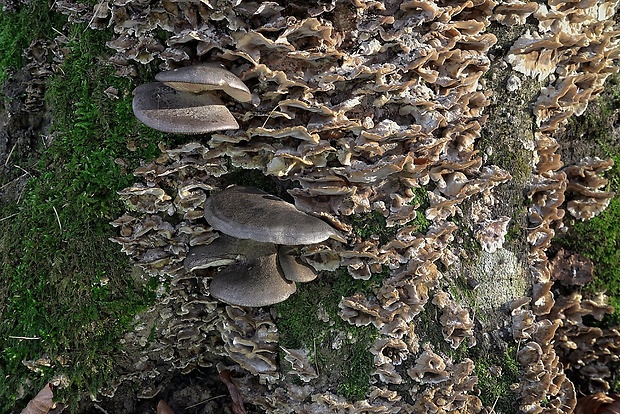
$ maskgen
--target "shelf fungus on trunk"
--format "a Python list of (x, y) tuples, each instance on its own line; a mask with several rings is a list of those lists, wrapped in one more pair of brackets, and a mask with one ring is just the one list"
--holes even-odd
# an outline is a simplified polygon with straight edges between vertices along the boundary
[(190, 272), (211, 267), (215, 267), (231, 265), (240, 259), (240, 239), (224, 235), (221, 235), (209, 244), (193, 246), (189, 251), (187, 256), (184, 261), (184, 266), (186, 270)]
[(277, 250), (275, 244), (258, 242), (251, 240), (240, 240), (240, 254), (242, 259), (220, 271), (214, 277), (209, 287), (211, 295), (217, 299), (233, 305), (253, 307), (266, 306), (286, 300), (296, 289), (295, 283), (285, 279), (279, 268), (277, 261)]
[(132, 105), (133, 111), (136, 117), (147, 126), (164, 132), (186, 134), (196, 134), (235, 129), (239, 128), (238, 123), (218, 95), (217, 91), (222, 91), (239, 102), (249, 102), (252, 98), (251, 93), (247, 87), (238, 77), (221, 66), (213, 64), (200, 64), (157, 73), (156, 78), (157, 82), (148, 83), (135, 88)]
[(298, 210), (291, 204), (256, 188), (237, 186), (232, 186), (208, 198), (205, 204), (205, 218), (213, 228), (224, 233), (210, 244), (191, 248), (185, 262), (185, 268), (189, 271), (216, 266), (229, 265), (215, 275), (210, 285), (211, 296), (233, 305), (255, 307), (271, 305), (286, 300), (296, 289), (295, 282), (308, 282), (316, 278), (316, 271), (298, 257), (298, 246), (319, 243), (331, 237), (342, 240), (341, 236), (325, 222)]
[(309, 265), (303, 262), (299, 256), (300, 251), (301, 250), (293, 246), (287, 246), (281, 245), (278, 249), (278, 262), (286, 278), (293, 282), (298, 282), (302, 283), (309, 282), (317, 278), (316, 270)]

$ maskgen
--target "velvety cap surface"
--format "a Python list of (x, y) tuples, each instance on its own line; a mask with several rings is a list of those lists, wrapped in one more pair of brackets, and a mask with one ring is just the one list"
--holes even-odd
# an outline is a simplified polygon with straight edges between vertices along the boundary
[(251, 100), (252, 96), (246, 85), (235, 75), (221, 66), (216, 64), (203, 64), (184, 67), (158, 73), (155, 79), (177, 89), (183, 91), (197, 93), (201, 93), (208, 90), (222, 90), (236, 100), (243, 102), (247, 102)]
[(254, 187), (232, 186), (208, 198), (205, 204), (205, 218), (214, 229), (234, 237), (278, 244), (293, 245), (302, 245), (318, 243), (325, 240), (336, 233), (334, 229), (324, 221), (297, 210), (295, 206)]

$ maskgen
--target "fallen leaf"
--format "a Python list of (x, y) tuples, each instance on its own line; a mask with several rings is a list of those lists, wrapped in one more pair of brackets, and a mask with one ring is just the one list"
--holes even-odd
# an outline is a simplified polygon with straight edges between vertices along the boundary
[(615, 394), (607, 395), (601, 392), (600, 392), (577, 399), (578, 400), (573, 414), (620, 414), (620, 394)]
[(238, 389), (232, 380), (232, 376), (230, 370), (223, 370), (219, 372), (219, 377), (224, 383), (227, 387), (232, 400), (232, 409), (234, 414), (246, 414), (244, 406), (242, 397)]
[(21, 412), (21, 414), (47, 414), (54, 404), (53, 399), (52, 384), (46, 384), (39, 392), (27, 405)]
[(160, 400), (157, 406), (156, 413), (157, 414), (174, 414), (174, 412), (164, 400)]

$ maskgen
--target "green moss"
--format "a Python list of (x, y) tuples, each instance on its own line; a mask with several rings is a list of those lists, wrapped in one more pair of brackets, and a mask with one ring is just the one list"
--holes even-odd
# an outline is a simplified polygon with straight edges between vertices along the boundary
[(430, 221), (426, 219), (425, 212), (430, 206), (430, 200), (429, 202), (428, 192), (426, 187), (422, 187), (418, 188), (413, 188), (414, 198), (411, 203), (413, 205), (418, 205), (417, 209), (417, 213), (415, 219), (411, 221), (408, 225), (416, 226), (418, 229), (417, 231), (425, 235), (430, 226)]
[[(439, 308), (429, 303), (423, 309), (416, 319), (415, 330), (421, 344), (422, 343), (443, 344), (444, 342), (442, 331), (442, 327), (439, 320), (441, 314)], [(446, 351), (447, 349), (447, 343), (446, 345)]]
[(342, 379), (338, 391), (342, 395), (353, 401), (364, 399), (371, 384), (371, 375), (374, 369), (373, 355), (368, 351), (370, 347), (374, 342), (378, 335), (375, 328), (373, 326), (356, 329), (354, 334), (355, 342), (349, 341), (344, 348), (347, 358), (342, 360), (341, 373)]
[(384, 244), (393, 238), (397, 230), (395, 227), (387, 227), (386, 220), (380, 212), (374, 211), (372, 212), (352, 215), (352, 223), (354, 231), (362, 240), (368, 240), (372, 238), (378, 238), (381, 244)]
[(615, 130), (620, 113), (620, 89), (619, 78), (616, 74), (607, 81), (605, 90), (596, 102), (589, 105), (588, 110), (583, 116), (571, 118), (565, 133), (567, 139), (589, 143), (596, 146), (592, 151), (602, 157), (611, 157), (615, 163), (612, 169), (604, 174), (610, 182), (605, 190), (615, 192), (616, 196), (611, 201), (607, 209), (597, 216), (587, 221), (565, 220), (571, 229), (567, 235), (556, 240), (558, 244), (572, 251), (581, 253), (594, 261), (594, 281), (584, 288), (590, 292), (606, 291), (610, 298), (610, 302), (616, 311), (604, 321), (604, 326), (620, 324), (620, 274), (620, 227), (618, 223), (620, 216), (620, 163), (620, 151)]
[[(486, 165), (496, 165), (509, 172), (517, 185), (524, 185), (529, 182), (532, 170), (532, 152), (523, 148), (523, 144), (519, 143), (513, 136), (515, 127), (510, 121), (510, 119), (503, 118), (491, 112), (489, 119), (485, 125), (480, 139), (476, 141), (475, 147), (483, 153), (490, 153), (485, 162)], [(510, 153), (510, 157), (505, 156)]]
[(506, 244), (509, 245), (523, 242), (527, 236), (527, 228), (523, 224), (523, 220), (528, 214), (528, 209), (531, 203), (531, 199), (522, 200), (521, 205), (514, 209), (509, 223), (507, 232), (504, 238)]
[(566, 136), (583, 138), (589, 141), (594, 142), (607, 149), (608, 152), (615, 153), (617, 150), (613, 144), (609, 145), (614, 126), (612, 121), (617, 111), (620, 110), (620, 87), (618, 84), (619, 77), (615, 75), (608, 80), (606, 90), (597, 101), (591, 104), (584, 115), (577, 117), (571, 117), (566, 128)]
[[(392, 240), (401, 226), (396, 226), (388, 227), (385, 217), (379, 211), (373, 211), (368, 213), (356, 214), (351, 216), (353, 231), (356, 234), (363, 240), (377, 239), (380, 244), (384, 244)], [(410, 204), (416, 207), (416, 217), (405, 225), (416, 227), (419, 233), (425, 234), (430, 226), (430, 222), (426, 218), (424, 212), (430, 205), (426, 188), (414, 188), (414, 197)]]
[[(452, 348), (444, 338), (440, 318), (443, 312), (429, 300), (415, 321), (415, 330), (421, 344), (430, 343), (433, 347), (434, 352), (456, 364), (468, 358), (475, 363), (474, 373), (478, 378), (479, 396), (485, 406), (494, 406), (496, 412), (509, 413), (515, 413), (513, 406), (516, 396), (509, 386), (519, 380), (519, 365), (515, 358), (516, 354), (516, 347), (512, 346), (503, 351), (497, 350), (490, 351), (481, 344), (471, 347), (468, 340), (464, 340), (456, 349)], [(479, 318), (480, 312), (476, 311), (477, 305), (471, 290), (464, 285), (464, 281), (459, 280), (448, 288), (454, 299), (464, 307), (468, 308), (473, 318)]]
[[(585, 222), (574, 222), (570, 232), (567, 236), (558, 239), (558, 243), (571, 250), (583, 254), (593, 260), (595, 264), (594, 271), (595, 279), (586, 288), (589, 292), (606, 291), (611, 297), (612, 303), (618, 304), (620, 296), (620, 229), (618, 225), (620, 218), (620, 199), (616, 196), (611, 201), (609, 207), (599, 215)], [(610, 181), (610, 189), (616, 192), (620, 192), (620, 155), (614, 156), (615, 166), (606, 174)], [(616, 310), (609, 321), (611, 323), (620, 323), (620, 313)]]
[(53, 28), (60, 28), (66, 20), (66, 17), (53, 13), (49, 13), (49, 8), (47, 2), (39, 1), (34, 1), (28, 7), (24, 7), (15, 12), (3, 11), (0, 15), (0, 84), (13, 72), (18, 69), (23, 65), (23, 50), (35, 39), (50, 40), (56, 36)]
[(514, 356), (517, 350), (513, 347), (509, 348), (503, 353), (491, 352), (483, 349), (478, 345), (469, 349), (467, 341), (463, 341), (458, 348), (452, 349), (443, 337), (442, 327), (438, 320), (442, 313), (437, 307), (428, 303), (416, 321), (416, 332), (421, 343), (429, 343), (433, 344), (435, 352), (457, 364), (469, 357), (475, 364), (474, 373), (478, 378), (478, 388), (480, 392), (479, 396), (485, 406), (494, 406), (496, 412), (509, 413), (514, 413), (515, 409), (512, 406), (516, 396), (510, 388), (511, 384), (517, 382), (519, 371), (519, 366)]
[[(111, 67), (99, 63), (106, 58), (105, 41), (109, 35), (85, 30), (81, 26), (71, 26), (68, 48), (70, 52), (62, 67), (64, 74), (52, 77), (46, 96), (53, 109), (53, 142), (33, 170), (38, 171), (28, 183), (18, 203), (0, 207), (3, 231), (0, 235), (0, 271), (3, 281), (0, 293), (0, 366), (4, 380), (0, 386), (1, 414), (26, 403), (16, 401), (18, 390), (28, 383), (26, 397), (31, 396), (54, 374), (64, 373), (72, 380), (68, 389), (57, 391), (57, 397), (68, 402), (74, 410), (85, 391), (93, 392), (111, 377), (114, 357), (121, 351), (119, 339), (131, 326), (135, 314), (154, 302), (154, 286), (138, 284), (131, 278), (129, 260), (109, 238), (116, 235), (109, 222), (123, 213), (124, 207), (115, 193), (136, 180), (114, 161), (123, 158), (131, 167), (158, 154), (157, 143), (165, 137), (138, 124), (131, 111), (132, 82), (111, 77)], [(53, 367), (44, 368), (41, 375), (35, 375), (22, 364), (23, 360), (35, 359), (47, 354), (54, 362)], [(106, 97), (102, 91), (111, 85), (119, 89), (121, 98), (115, 102)], [(68, 360), (65, 366), (59, 360)], [(17, 337), (37, 338), (25, 340)]]
[[(460, 240), (460, 246), (464, 249), (469, 258), (464, 261), (467, 261), (475, 260), (483, 250), (479, 242), (474, 238), (473, 231), (469, 225), (465, 224), (463, 218), (456, 215), (448, 219), (450, 221), (457, 225), (455, 237)], [(440, 263), (438, 263), (439, 268), (440, 267), (444, 266)]]
[(332, 377), (330, 382), (339, 384), (338, 393), (351, 400), (362, 399), (370, 386), (371, 373), (374, 368), (372, 356), (368, 350), (378, 336), (378, 331), (373, 326), (355, 327), (342, 320), (338, 314), (338, 304), (342, 298), (358, 292), (368, 293), (378, 286), (382, 275), (376, 275), (367, 281), (355, 280), (343, 269), (322, 276), (317, 280), (308, 284), (298, 284), (298, 291), (286, 301), (276, 306), (278, 316), (277, 323), (280, 334), (280, 344), (287, 348), (304, 348), (310, 351), (310, 358), (316, 368), (322, 375)]
[(474, 372), (478, 377), (478, 387), (481, 391), (480, 398), (484, 406), (494, 407), (496, 412), (508, 413), (515, 412), (514, 403), (516, 397), (515, 393), (511, 390), (510, 386), (518, 381), (519, 375), (519, 365), (515, 358), (516, 352), (515, 348), (511, 347), (502, 354), (496, 354), (490, 353), (475, 360), (475, 367)]

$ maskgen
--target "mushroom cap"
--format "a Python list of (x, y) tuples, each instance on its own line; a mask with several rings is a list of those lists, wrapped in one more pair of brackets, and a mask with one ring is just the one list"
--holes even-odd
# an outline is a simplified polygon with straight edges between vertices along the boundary
[(158, 73), (155, 77), (157, 81), (163, 82), (167, 85), (177, 90), (186, 92), (199, 93), (212, 90), (222, 90), (237, 101), (244, 102), (249, 102), (252, 98), (251, 93), (246, 85), (238, 77), (221, 66), (217, 64), (200, 64), (198, 65), (188, 66)]
[(254, 307), (266, 306), (281, 302), (285, 300), (296, 291), (295, 283), (285, 280), (279, 270), (274, 245), (274, 252), (269, 254), (232, 264), (215, 275), (210, 285), (210, 292), (213, 297), (231, 305)]
[(184, 266), (187, 271), (191, 271), (213, 267), (230, 265), (240, 259), (240, 239), (221, 234), (217, 239), (213, 240), (210, 244), (204, 245), (197, 245), (190, 248), (184, 262)]
[(154, 82), (138, 86), (133, 92), (134, 96), (132, 103), (132, 108), (135, 115), (141, 122), (150, 127), (168, 133), (197, 134), (232, 129), (238, 129), (239, 125), (230, 112), (216, 95), (209, 93), (197, 95), (177, 91), (159, 82)]
[(312, 281), (312, 280), (316, 279), (317, 275), (316, 271), (309, 265), (301, 261), (297, 254), (296, 249), (289, 246), (279, 246), (278, 251), (278, 262), (286, 279), (290, 281), (303, 283)]
[(337, 236), (336, 232), (330, 225), (323, 221), (298, 210), (291, 204), (286, 202), (259, 189), (240, 186), (231, 186), (208, 198), (205, 204), (205, 218), (214, 229), (234, 237), (278, 244), (291, 245), (302, 245), (318, 243), (332, 236)]

